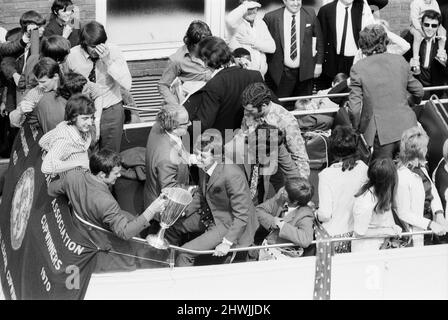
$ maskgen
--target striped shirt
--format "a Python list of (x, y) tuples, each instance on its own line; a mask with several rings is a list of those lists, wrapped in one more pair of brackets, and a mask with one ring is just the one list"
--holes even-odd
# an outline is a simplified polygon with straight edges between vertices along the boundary
[(56, 175), (78, 167), (89, 169), (88, 149), (91, 143), (91, 136), (90, 132), (83, 134), (73, 125), (69, 125), (66, 121), (64, 121), (57, 125), (55, 129), (51, 130), (44, 135), (42, 137), (39, 141), (41, 148), (47, 152), (43, 160), (41, 169), (44, 174)]

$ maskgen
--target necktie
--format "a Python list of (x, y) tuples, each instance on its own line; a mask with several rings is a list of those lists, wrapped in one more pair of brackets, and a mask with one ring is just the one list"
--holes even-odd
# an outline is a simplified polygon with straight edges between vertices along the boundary
[(90, 82), (94, 82), (95, 84), (96, 80), (96, 63), (98, 59), (95, 59), (91, 58), (92, 62), (93, 62), (93, 66), (88, 77), (88, 79)]
[(252, 175), (250, 183), (250, 191), (251, 199), (253, 200), (257, 191), (258, 182), (259, 178), (259, 165), (257, 162), (254, 167), (252, 171)]
[(343, 31), (341, 43), (340, 54), (342, 56), (344, 56), (345, 49), (345, 45), (347, 33), (348, 17), (348, 8), (350, 7), (345, 7), (345, 14)]
[(296, 24), (295, 15), (292, 15), (291, 30), (291, 39), (290, 56), (291, 60), (295, 60), (297, 56), (297, 50), (296, 31)]

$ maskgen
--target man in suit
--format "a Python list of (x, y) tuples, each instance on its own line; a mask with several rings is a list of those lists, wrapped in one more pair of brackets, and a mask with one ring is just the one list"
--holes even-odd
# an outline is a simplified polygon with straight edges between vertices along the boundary
[(423, 96), (423, 88), (420, 82), (412, 76), (409, 65), (402, 56), (386, 53), (388, 38), (385, 29), (380, 25), (369, 25), (361, 31), (359, 43), (362, 51), (366, 57), (358, 62), (352, 67), (350, 75), (350, 83), (349, 106), (354, 116), (353, 127), (363, 134), (368, 145), (373, 147), (373, 158), (388, 157), (393, 158), (398, 151), (402, 133), (417, 124), (415, 113), (409, 106), (408, 95), (410, 94), (412, 102), (418, 104)]
[[(240, 128), (243, 115), (243, 111), (241, 99), (241, 95), (244, 89), (251, 83), (264, 81), (259, 71), (243, 69), (232, 62), (232, 55), (230, 50), (225, 41), (217, 37), (208, 37), (199, 42), (199, 50), (201, 58), (211, 68), (218, 71), (210, 81), (201, 89), (190, 97), (184, 104), (193, 122), (200, 121), (201, 127), (201, 132), (211, 128), (218, 129), (224, 138), (226, 129), (235, 129)], [(232, 134), (226, 141), (232, 140)]]
[[(442, 16), (436, 11), (428, 10), (423, 13), (421, 21), (422, 28), (424, 35), (424, 40), (421, 42), (419, 52), (421, 73), (415, 77), (422, 83), (424, 87), (445, 85), (447, 82), (448, 74), (448, 70), (446, 66), (446, 52), (443, 56), (438, 56), (439, 40), (436, 36), (438, 28), (442, 21)], [(444, 93), (442, 92), (427, 91), (429, 92), (425, 92), (424, 99), (428, 99), (431, 95), (435, 93), (439, 95)], [(413, 43), (413, 35), (409, 32), (404, 38), (411, 44)], [(409, 61), (412, 57), (412, 53), (408, 52), (404, 57)]]
[[(266, 76), (266, 82), (273, 91), (279, 97), (284, 97), (300, 95), (307, 95), (312, 93), (313, 78), (319, 77), (322, 71), (323, 55), (323, 39), (320, 25), (312, 8), (308, 8), (302, 7), (302, 0), (282, 0), (285, 6), (266, 14), (264, 20), (271, 34), (275, 41), (276, 49), (274, 53), (267, 55), (268, 68), (268, 72)], [(314, 49), (318, 50), (315, 58), (313, 54)], [(313, 48), (314, 44), (317, 48)]]
[[(309, 206), (307, 206), (313, 195), (313, 188), (309, 182), (302, 178), (294, 178), (292, 179), (287, 179), (285, 186), (279, 190), (275, 196), (256, 207), (256, 215), (261, 226), (269, 233), (266, 239), (266, 244), (286, 243), (291, 242), (303, 248), (307, 248), (312, 243), (314, 232), (313, 228), (314, 220), (314, 216), (313, 212)], [(286, 254), (284, 250), (281, 249), (277, 250), (271, 250), (271, 253), (277, 253)], [(287, 253), (291, 250), (286, 250)], [(260, 254), (260, 258), (263, 259)]]
[(146, 149), (146, 180), (144, 190), (144, 206), (151, 204), (160, 194), (163, 188), (170, 187), (182, 187), (188, 185), (189, 181), (189, 155), (186, 151), (182, 143), (181, 137), (187, 133), (187, 129), (190, 123), (187, 111), (182, 106), (176, 105), (165, 105), (157, 115), (157, 119), (149, 134)]
[(331, 86), (331, 83), (336, 74), (341, 73), (349, 74), (355, 56), (358, 50), (359, 33), (365, 25), (374, 23), (374, 19), (370, 9), (363, 0), (336, 0), (321, 7), (318, 13), (318, 17), (322, 30), (325, 48), (324, 53), (323, 74), (320, 80), (322, 88), (327, 88)]
[[(222, 141), (204, 133), (199, 139), (195, 149), (200, 159), (198, 165), (200, 169), (200, 190), (195, 194), (195, 198), (190, 206), (198, 208), (202, 206), (208, 208), (212, 215), (211, 222), (206, 232), (185, 244), (181, 248), (196, 250), (206, 250), (215, 249), (214, 256), (226, 256), (232, 246), (249, 246), (253, 241), (256, 224), (255, 208), (252, 203), (250, 196), (249, 187), (243, 170), (236, 164), (222, 162)], [(193, 254), (181, 252), (176, 260), (176, 266), (193, 266), (196, 256)]]

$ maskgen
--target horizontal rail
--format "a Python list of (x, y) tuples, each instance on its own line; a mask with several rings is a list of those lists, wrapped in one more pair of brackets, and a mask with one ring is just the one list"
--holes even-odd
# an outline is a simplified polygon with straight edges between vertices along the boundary
[[(301, 100), (309, 99), (326, 98), (346, 97), (350, 94), (348, 93), (338, 93), (336, 94), (329, 94), (317, 95), (297, 96), (293, 97), (279, 98), (280, 103), (281, 102), (285, 102)], [(448, 85), (444, 85), (446, 86), (439, 86), (425, 87), (424, 86), (423, 91), (433, 91), (448, 90)]]
[[(311, 244), (340, 242), (347, 241), (353, 241), (371, 239), (383, 239), (387, 238), (394, 237), (393, 235), (379, 235), (377, 236), (355, 237), (327, 238), (319, 240), (315, 240), (311, 242)], [(237, 252), (257, 250), (271, 248), (273, 248), (300, 247), (296, 244), (292, 243), (283, 243), (279, 244), (245, 247), (235, 248), (231, 248), (228, 252)], [(200, 255), (213, 254), (215, 250), (196, 250), (188, 249), (172, 245), (170, 245), (169, 248), (178, 251), (193, 254)], [(434, 231), (418, 231), (414, 232), (405, 232), (400, 234), (400, 237), (403, 237), (419, 235), (432, 234)]]
[[(375, 236), (353, 237), (325, 238), (327, 239), (316, 240), (312, 241), (311, 244), (340, 242), (347, 241), (353, 241), (371, 239), (380, 239), (394, 237), (393, 235), (379, 235)], [(243, 247), (235, 248), (231, 248), (228, 252), (237, 252), (248, 251), (272, 248), (277, 248), (298, 247), (298, 245), (293, 243), (284, 243), (280, 244), (275, 244), (259, 246)], [(215, 250), (196, 250), (188, 249), (173, 245), (169, 245), (169, 249), (176, 251), (193, 254), (200, 255), (213, 254)], [(112, 232), (89, 222), (80, 217), (73, 209), (72, 211), (75, 216), (79, 221), (88, 226), (96, 229), (106, 233), (113, 234)], [(432, 234), (434, 231), (427, 231), (405, 232), (400, 234), (399, 237), (403, 237), (419, 235)], [(134, 237), (129, 240), (150, 246), (146, 240), (138, 237)]]

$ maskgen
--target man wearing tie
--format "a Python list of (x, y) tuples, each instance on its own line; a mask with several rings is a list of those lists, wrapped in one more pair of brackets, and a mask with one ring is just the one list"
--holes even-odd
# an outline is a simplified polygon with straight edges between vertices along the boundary
[[(448, 71), (446, 65), (447, 59), (446, 54), (441, 57), (437, 57), (439, 39), (436, 37), (438, 28), (441, 24), (442, 18), (441, 14), (432, 10), (428, 10), (423, 13), (421, 21), (422, 29), (424, 33), (424, 39), (421, 43), (419, 50), (421, 73), (415, 77), (421, 82), (424, 87), (445, 85), (447, 83)], [(440, 94), (440, 92), (435, 92), (427, 91), (422, 99), (428, 99), (433, 93)], [(408, 33), (405, 38), (411, 45), (413, 40), (411, 33)], [(412, 52), (409, 51), (405, 56), (408, 61), (412, 56)]]
[[(299, 95), (307, 95), (312, 93), (313, 78), (319, 77), (322, 71), (323, 55), (323, 41), (322, 34), (319, 22), (312, 8), (303, 8), (301, 0), (283, 0), (285, 6), (266, 14), (264, 19), (273, 38), (275, 40), (276, 48), (275, 53), (267, 55), (268, 68), (268, 72), (266, 76), (266, 82), (278, 97), (285, 97)], [(314, 48), (317, 51), (316, 58), (313, 53)]]
[(371, 24), (375, 22), (370, 9), (366, 3), (362, 0), (336, 0), (321, 7), (317, 16), (321, 26), (325, 48), (324, 52), (323, 75), (321, 79), (322, 88), (330, 87), (333, 79), (336, 74), (341, 73), (350, 74), (350, 69), (353, 63), (354, 57), (358, 50), (359, 33), (365, 25)]

